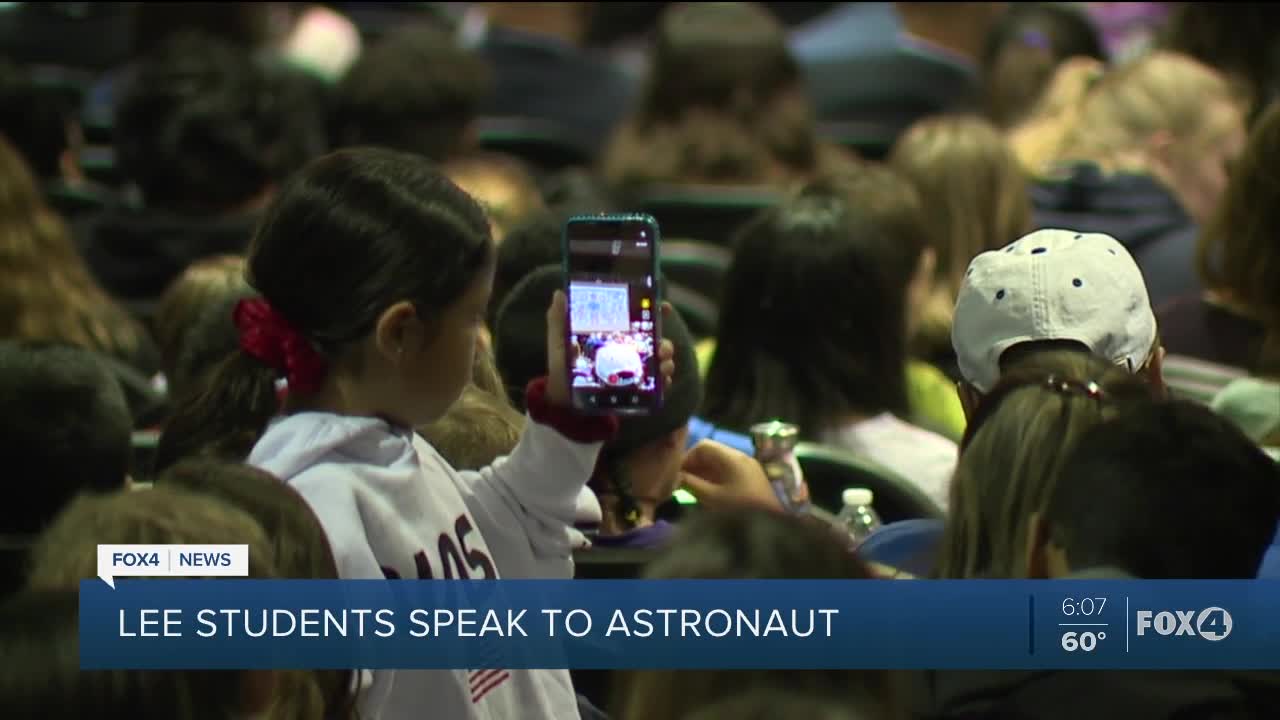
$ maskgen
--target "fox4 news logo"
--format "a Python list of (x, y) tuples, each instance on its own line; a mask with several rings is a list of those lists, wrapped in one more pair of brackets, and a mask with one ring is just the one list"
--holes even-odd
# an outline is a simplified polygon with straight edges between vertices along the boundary
[(1231, 633), (1233, 626), (1232, 616), (1227, 610), (1214, 606), (1197, 612), (1193, 610), (1181, 611), (1159, 611), (1137, 610), (1136, 635), (1141, 637), (1152, 631), (1161, 636), (1196, 636), (1209, 641), (1219, 641), (1224, 639)]

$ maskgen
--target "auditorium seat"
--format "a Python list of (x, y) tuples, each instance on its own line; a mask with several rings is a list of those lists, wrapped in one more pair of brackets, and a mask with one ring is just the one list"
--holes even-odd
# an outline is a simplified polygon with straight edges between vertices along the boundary
[(675, 237), (664, 229), (660, 262), (663, 276), (669, 281), (694, 290), (718, 303), (721, 297), (725, 278), (732, 260), (732, 252), (726, 248), (698, 240)]
[(853, 151), (863, 158), (874, 161), (883, 161), (888, 157), (900, 131), (899, 127), (891, 123), (871, 120), (850, 120), (822, 123), (818, 128), (818, 133), (822, 138)]
[(650, 214), (658, 221), (663, 237), (693, 238), (722, 247), (729, 247), (731, 240), (738, 229), (762, 210), (775, 205), (781, 198), (775, 190), (755, 187), (733, 188), (694, 186), (655, 186), (633, 194), (628, 205)]
[(487, 117), (479, 119), (478, 126), (481, 146), (487, 150), (507, 154), (518, 158), (529, 165), (531, 169), (542, 174), (553, 173), (570, 167), (590, 165), (592, 161), (591, 148), (572, 132), (552, 122), (537, 118), (515, 117)]
[(800, 443), (796, 449), (796, 454), (809, 487), (812, 502), (819, 507), (833, 513), (841, 509), (843, 492), (846, 488), (861, 487), (871, 489), (874, 494), (874, 508), (885, 523), (917, 518), (941, 518), (943, 513), (936, 503), (910, 481), (891, 470), (871, 461), (836, 448), (813, 443)]

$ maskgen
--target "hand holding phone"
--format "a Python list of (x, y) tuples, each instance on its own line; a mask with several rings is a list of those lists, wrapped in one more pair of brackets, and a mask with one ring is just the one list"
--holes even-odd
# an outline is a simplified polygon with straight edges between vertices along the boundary
[(564, 234), (564, 254), (567, 306), (566, 336), (568, 383), (573, 407), (587, 413), (647, 414), (662, 406), (664, 383), (661, 331), (662, 307), (658, 277), (660, 236), (656, 220), (646, 215), (575, 216), (567, 222)]

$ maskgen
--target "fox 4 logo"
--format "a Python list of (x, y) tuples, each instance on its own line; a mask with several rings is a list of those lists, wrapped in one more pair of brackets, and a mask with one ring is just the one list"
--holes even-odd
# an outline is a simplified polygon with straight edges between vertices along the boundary
[(1226, 610), (1216, 606), (1203, 609), (1197, 614), (1195, 610), (1181, 611), (1157, 611), (1137, 610), (1136, 636), (1145, 636), (1149, 629), (1162, 636), (1197, 636), (1208, 641), (1219, 641), (1226, 638), (1232, 631), (1233, 624), (1232, 615)]

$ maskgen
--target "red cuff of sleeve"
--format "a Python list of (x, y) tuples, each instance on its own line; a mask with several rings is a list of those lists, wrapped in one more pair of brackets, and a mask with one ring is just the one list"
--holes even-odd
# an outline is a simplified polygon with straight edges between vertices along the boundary
[(537, 423), (549, 426), (570, 440), (580, 443), (606, 442), (616, 435), (619, 425), (617, 417), (609, 415), (586, 415), (575, 412), (572, 408), (555, 406), (546, 399), (547, 377), (541, 377), (530, 381), (526, 388), (525, 395), (526, 407), (531, 418)]

